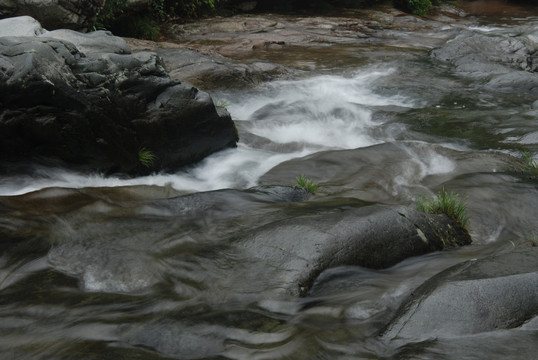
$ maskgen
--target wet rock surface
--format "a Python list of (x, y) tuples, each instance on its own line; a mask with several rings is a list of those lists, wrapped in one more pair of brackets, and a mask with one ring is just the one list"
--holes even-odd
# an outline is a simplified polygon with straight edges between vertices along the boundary
[(384, 332), (382, 336), (391, 339), (405, 339), (424, 340), (429, 338), (461, 336), (503, 329), (517, 328), (534, 318), (538, 311), (538, 248), (532, 246), (504, 254), (459, 264), (444, 271), (432, 278), (415, 290), (398, 311), (395, 319)]
[[(203, 83), (205, 79), (236, 119), (241, 140), (238, 148), (217, 153), (194, 167), (172, 174), (160, 174), (134, 179), (78, 176), (63, 169), (23, 166), (32, 176), (1, 177), (0, 213), (0, 357), (21, 359), (50, 358), (238, 359), (277, 358), (305, 359), (396, 359), (535, 358), (537, 333), (536, 174), (521, 155), (523, 149), (536, 154), (536, 97), (532, 87), (493, 87), (489, 83), (505, 76), (532, 79), (535, 70), (521, 68), (530, 54), (536, 18), (511, 19), (515, 23), (498, 25), (471, 18), (451, 7), (427, 20), (389, 10), (342, 13), (325, 17), (250, 15), (178, 25), (177, 43), (155, 43), (126, 39), (133, 56), (120, 44), (101, 42), (116, 57), (144, 56), (152, 49), (161, 54), (173, 76)], [(462, 196), (470, 213), (469, 234), (461, 234), (449, 219), (415, 212), (420, 197), (433, 195), (443, 187)], [(77, 33), (61, 31), (56, 35), (85, 50), (86, 57), (100, 56), (95, 47), (102, 37), (78, 39)], [(321, 185), (316, 195), (291, 185), (300, 173)], [(466, 39), (475, 37), (481, 50), (474, 65)], [(465, 54), (466, 69), (478, 69), (477, 76), (459, 71), (459, 54)], [(432, 55), (452, 46), (458, 50), (442, 59)], [(494, 49), (494, 38), (515, 45)], [(446, 249), (453, 244), (468, 242), (470, 234), (473, 244)], [(279, 81), (264, 83), (274, 73)]]
[[(141, 48), (152, 49), (162, 56), (173, 77), (189, 81), (198, 86), (204, 86), (203, 79), (207, 79), (207, 89), (217, 88), (219, 84), (234, 87), (252, 86), (271, 79), (287, 79), (303, 75), (300, 70), (308, 70), (298, 59), (288, 55), (307, 47), (312, 50), (351, 45), (364, 48), (375, 46), (421, 50), (431, 50), (432, 58), (452, 64), (455, 72), (461, 76), (482, 78), (486, 87), (505, 92), (515, 91), (527, 93), (534, 91), (537, 83), (536, 66), (537, 43), (535, 33), (528, 31), (522, 34), (499, 34), (495, 32), (465, 29), (462, 25), (470, 21), (463, 10), (445, 4), (437, 9), (430, 19), (424, 19), (406, 14), (394, 9), (343, 11), (331, 13), (323, 17), (264, 14), (263, 16), (245, 14), (222, 18), (214, 18), (193, 23), (169, 24), (166, 30), (167, 37), (175, 44), (145, 42)], [(130, 40), (136, 48), (138, 40)], [(178, 44), (189, 49), (177, 49)]]
[[(216, 151), (236, 145), (237, 133), (229, 115), (224, 109), (217, 111), (210, 96), (189, 85), (170, 78), (164, 68), (161, 60), (155, 53), (141, 52), (134, 54), (123, 40), (103, 31), (84, 34), (68, 30), (40, 31), (35, 22), (23, 17), (21, 21), (30, 27), (27, 32), (39, 36), (10, 36), (10, 24), (15, 20), (9, 19), (0, 36), (3, 75), (0, 84), (1, 93), (0, 150), (3, 163), (15, 161), (34, 161), (42, 158), (62, 161), (67, 166), (89, 172), (97, 171), (133, 174), (157, 170), (171, 171), (195, 162)], [(139, 154), (140, 149), (149, 149), (156, 158), (145, 167)]]
[(252, 88), (262, 83), (278, 79), (289, 79), (301, 74), (301, 70), (266, 61), (242, 61), (224, 56), (212, 49), (197, 49), (193, 47), (168, 41), (162, 42), (156, 42), (131, 38), (125, 38), (126, 42), (135, 52), (142, 51), (151, 51), (157, 53), (163, 60), (166, 68), (172, 78), (187, 82), (205, 90), (214, 90), (225, 86), (229, 88)]
[(483, 33), (464, 32), (441, 47), (432, 51), (432, 57), (447, 62), (453, 65), (456, 73), (461, 76), (473, 78), (479, 78), (485, 80), (485, 86), (504, 91), (532, 92), (538, 89), (538, 35), (532, 32), (515, 36)]
[[(233, 17), (212, 19), (193, 23), (170, 25), (167, 36), (176, 41), (198, 49), (213, 49), (223, 55), (236, 58), (249, 54), (261, 53), (265, 50), (285, 50), (292, 46), (324, 47), (342, 44), (364, 44), (377, 42), (382, 39), (386, 45), (411, 46), (426, 48), (442, 43), (446, 33), (442, 32), (433, 37), (429, 32), (438, 32), (445, 25), (439, 22), (423, 20), (392, 9), (384, 9), (384, 11), (344, 11), (322, 16), (299, 16), (266, 14), (262, 16), (254, 15), (238, 15)], [(426, 31), (424, 38), (430, 41), (409, 43), (404, 34), (408, 31)]]
[[(182, 24), (168, 24), (165, 30), (167, 41), (158, 43), (133, 39), (126, 39), (130, 46), (136, 51), (148, 50), (157, 52), (163, 59), (172, 77), (189, 82), (204, 89), (251, 87), (270, 80), (295, 78), (304, 76), (304, 70), (309, 70), (294, 53), (307, 48), (313, 51), (317, 49), (328, 50), (332, 47), (353, 45), (366, 47), (373, 46), (430, 49), (439, 45), (454, 35), (455, 29), (443, 28), (447, 22), (451, 23), (455, 20), (447, 16), (443, 22), (423, 20), (389, 8), (382, 11), (373, 10), (363, 11), (346, 11), (325, 16), (301, 16), (266, 14), (262, 16), (245, 14), (229, 17), (217, 18)], [(408, 33), (414, 33), (411, 43)], [(459, 19), (460, 15), (453, 15)]]
[[(237, 232), (220, 234), (220, 244), (211, 249), (211, 242), (201, 247), (200, 256), (204, 250), (214, 254), (216, 263), (227, 263), (236, 258), (243, 259), (238, 264), (228, 266), (219, 274), (212, 274), (218, 281), (204, 285), (211, 291), (232, 294), (246, 292), (268, 292), (272, 297), (286, 295), (306, 295), (318, 275), (326, 269), (343, 265), (356, 265), (374, 269), (388, 268), (410, 257), (470, 244), (471, 238), (467, 231), (445, 216), (424, 214), (406, 207), (365, 206), (358, 209), (334, 210), (324, 214), (308, 213), (299, 215), (268, 214), (263, 218), (252, 217), (249, 229)], [(57, 209), (49, 208), (52, 213), (61, 214), (69, 202), (82, 206), (55, 224), (51, 230), (55, 234), (54, 245), (47, 255), (48, 261), (54, 269), (79, 277), (81, 287), (87, 291), (135, 293), (146, 291), (160, 282), (160, 268), (151, 260), (154, 254), (143, 249), (158, 244), (163, 232), (157, 229), (170, 227), (170, 237), (178, 226), (187, 231), (197, 229), (209, 240), (213, 232), (218, 232), (221, 224), (259, 210), (260, 204), (287, 204), (306, 200), (312, 195), (302, 188), (278, 186), (262, 186), (243, 191), (229, 190), (192, 194), (168, 199), (127, 202), (120, 207), (101, 201), (98, 194), (90, 196), (68, 191), (56, 193), (57, 198), (64, 198)], [(102, 226), (102, 212), (110, 214), (115, 213), (116, 221), (108, 220), (106, 226)], [(40, 206), (39, 196), (29, 195), (27, 200), (36, 204), (36, 209)], [(212, 229), (199, 228), (198, 219), (203, 218), (207, 225), (212, 224)], [(8, 206), (15, 203), (7, 199), (3, 203)], [(139, 218), (136, 222), (130, 221), (133, 215)], [(237, 278), (244, 279), (241, 284), (236, 283)]]
[[(312, 216), (286, 220), (270, 224), (239, 239), (240, 257), (259, 265), (264, 264), (267, 269), (264, 276), (270, 278), (276, 289), (283, 289), (294, 295), (306, 295), (319, 274), (329, 268), (346, 265), (352, 265), (375, 269), (387, 268), (407, 258), (445, 249), (470, 244), (471, 239), (467, 232), (445, 216), (426, 215), (409, 208), (388, 208), (367, 206), (355, 211), (350, 210), (319, 216)], [(247, 282), (251, 288), (256, 275)], [(251, 273), (243, 276), (250, 278)]]
[[(304, 316), (330, 305), (333, 295), (354, 289), (361, 293), (379, 285), (383, 271), (407, 272), (405, 262), (427, 252), (434, 256), (451, 243), (449, 234), (455, 231), (457, 245), (465, 245), (470, 239), (444, 216), (428, 216), (406, 207), (302, 203), (310, 198), (302, 188), (263, 186), (242, 191), (227, 190), (161, 198), (165, 193), (156, 188), (152, 197), (148, 188), (102, 189), (49, 189), (18, 197), (0, 197), (0, 211), (10, 224), (25, 223), (24, 229), (2, 225), (1, 246), (4, 254), (14, 257), (22, 255), (20, 251), (31, 244), (37, 257), (42, 258), (27, 282), (52, 282), (65, 288), (78, 288), (94, 296), (93, 302), (117, 301), (119, 314), (106, 314), (115, 319), (102, 334), (117, 343), (150, 349), (164, 356), (187, 358), (212, 357), (227, 352), (230, 337), (245, 341), (254, 333), (280, 342), (288, 338), (287, 312)], [(391, 299), (379, 298), (374, 309), (384, 315), (377, 321), (389, 324), (379, 341), (389, 348), (396, 348), (399, 355), (412, 354), (422, 356), (451, 344), (441, 339), (448, 338), (459, 343), (476, 339), (476, 345), (486, 340), (485, 333), (509, 328), (521, 334), (504, 334), (501, 339), (516, 338), (522, 341), (536, 329), (531, 320), (536, 313), (537, 248), (526, 245), (500, 255), (461, 262), (397, 296), (410, 295), (389, 322)], [(165, 288), (174, 294), (165, 306), (146, 320), (132, 321), (120, 308), (135, 298), (152, 299), (154, 290)], [(360, 308), (345, 310), (348, 318), (366, 316)], [(309, 295), (304, 301), (293, 305), (286, 302), (298, 295)], [(4, 292), (5, 300), (18, 296), (16, 286)], [(233, 310), (242, 302), (257, 304), (248, 310)], [(419, 349), (406, 345), (410, 339), (423, 342)], [(26, 230), (40, 236), (21, 238)], [(241, 219), (242, 231), (230, 225)], [(70, 310), (62, 319), (79, 316)], [(50, 215), (49, 220), (37, 215), (45, 211)], [(201, 274), (194, 264), (201, 264), (205, 271)], [(280, 319), (267, 314), (278, 310)], [(154, 312), (151, 300), (146, 311)], [(202, 304), (197, 304), (199, 297), (205, 298)], [(431, 345), (432, 337), (440, 340)], [(38, 286), (36, 291), (47, 292)]]

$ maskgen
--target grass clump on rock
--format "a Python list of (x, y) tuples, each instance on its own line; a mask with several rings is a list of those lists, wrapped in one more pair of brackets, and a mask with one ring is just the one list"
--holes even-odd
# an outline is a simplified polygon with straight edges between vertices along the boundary
[(319, 188), (319, 184), (314, 183), (311, 179), (307, 178), (302, 174), (300, 176), (296, 178), (296, 182), (297, 186), (306, 190), (313, 194), (315, 194)]
[(443, 186), (437, 195), (429, 198), (419, 198), (417, 209), (422, 212), (430, 214), (444, 214), (453, 220), (463, 228), (465, 228), (469, 220), (469, 218), (464, 201), (460, 199), (458, 195), (454, 193), (448, 193)]
[(158, 158), (151, 150), (149, 150), (144, 147), (142, 147), (138, 152), (138, 154), (139, 162), (144, 166), (149, 168), (153, 166), (155, 162)]
[(538, 162), (535, 161), (527, 151), (524, 151), (523, 154), (523, 158), (528, 167), (531, 171), (538, 171)]

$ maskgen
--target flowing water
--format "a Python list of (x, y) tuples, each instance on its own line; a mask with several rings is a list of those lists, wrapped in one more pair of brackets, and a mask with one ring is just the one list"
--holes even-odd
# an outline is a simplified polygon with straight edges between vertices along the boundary
[[(223, 101), (236, 122), (241, 139), (237, 148), (223, 151), (182, 172), (127, 179), (83, 175), (56, 168), (36, 167), (27, 175), (0, 177), (0, 359), (256, 359), (497, 358), (530, 359), (538, 352), (536, 331), (500, 331), (455, 339), (436, 339), (394, 347), (376, 336), (411, 290), (442, 270), (461, 261), (504, 252), (537, 238), (538, 184), (521, 159), (524, 150), (538, 161), (538, 115), (537, 94), (487, 91), (480, 81), (456, 76), (447, 65), (431, 59), (426, 50), (366, 46), (362, 48), (341, 45), (317, 49), (289, 49), (288, 58), (268, 52), (266, 58), (277, 57), (282, 64), (308, 70), (302, 79), (271, 82), (249, 90), (218, 90), (211, 94), (217, 102)], [(373, 271), (354, 266), (331, 269), (322, 274), (314, 291), (305, 298), (276, 295), (269, 279), (254, 279), (256, 264), (226, 251), (229, 237), (281, 219), (377, 203), (414, 205), (419, 197), (437, 191), (443, 186), (465, 197), (471, 217), (470, 230), (475, 244), (460, 249), (409, 259), (389, 269)], [(322, 185), (318, 193), (306, 202), (286, 202), (270, 191), (247, 190), (258, 185), (292, 185), (301, 173)], [(538, 26), (538, 17), (529, 17), (493, 24), (473, 23), (472, 31), (508, 33)], [(230, 273), (232, 267), (243, 271)]]

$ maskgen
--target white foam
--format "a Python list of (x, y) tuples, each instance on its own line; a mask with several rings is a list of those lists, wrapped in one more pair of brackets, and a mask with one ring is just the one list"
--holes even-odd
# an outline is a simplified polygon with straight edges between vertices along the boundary
[(499, 27), (480, 26), (469, 26), (468, 29), (473, 31), (477, 31), (485, 33), (491, 33), (489, 32), (500, 31), (504, 29)]
[(320, 76), (299, 81), (286, 81), (269, 84), (263, 94), (248, 98), (242, 103), (230, 106), (229, 110), (234, 118), (252, 120), (252, 126), (249, 130), (256, 135), (265, 137), (277, 143), (292, 143), (296, 142), (328, 148), (338, 148), (349, 149), (367, 146), (381, 142), (368, 134), (368, 130), (377, 124), (372, 123), (370, 107), (393, 105), (411, 107), (413, 102), (400, 96), (389, 97), (378, 95), (371, 89), (377, 79), (391, 75), (394, 69), (375, 70), (359, 72), (350, 77), (346, 77), (330, 75)]
[[(170, 186), (178, 190), (191, 191), (206, 191), (227, 188), (242, 188), (254, 186), (259, 178), (270, 169), (282, 162), (318, 151), (337, 148), (350, 149), (372, 145), (386, 140), (373, 137), (369, 130), (381, 124), (371, 122), (372, 106), (394, 105), (412, 107), (413, 103), (409, 99), (399, 96), (382, 96), (374, 92), (375, 80), (392, 75), (396, 70), (372, 68), (358, 72), (351, 76), (324, 75), (297, 81), (281, 81), (268, 84), (257, 90), (257, 94), (241, 97), (234, 94), (224, 101), (231, 103), (228, 108), (234, 119), (247, 120), (244, 130), (271, 140), (273, 144), (250, 146), (240, 143), (238, 147), (214, 154), (190, 169), (173, 174), (158, 174), (130, 179), (115, 177), (105, 177), (100, 174), (87, 175), (61, 169), (39, 168), (30, 176), (8, 176), (0, 179), (0, 195), (18, 195), (49, 187), (63, 187), (72, 188), (144, 185)], [(275, 152), (270, 149), (275, 144), (292, 143), (296, 145)]]

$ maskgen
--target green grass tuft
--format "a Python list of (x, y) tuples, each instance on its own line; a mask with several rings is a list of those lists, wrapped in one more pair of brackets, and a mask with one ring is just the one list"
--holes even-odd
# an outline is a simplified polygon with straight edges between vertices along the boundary
[(534, 247), (537, 247), (538, 245), (538, 233), (534, 232), (528, 236), (530, 244)]
[(302, 173), (300, 176), (296, 178), (296, 182), (297, 186), (302, 188), (308, 191), (313, 194), (315, 194), (319, 188), (319, 185), (314, 183), (311, 179), (306, 178)]
[(429, 214), (444, 214), (446, 215), (457, 223), (462, 227), (465, 228), (469, 220), (469, 218), (464, 201), (460, 199), (458, 195), (453, 193), (448, 193), (443, 187), (436, 196), (428, 198), (420, 198), (417, 207), (418, 210)]
[(534, 171), (538, 170), (538, 162), (534, 161), (530, 154), (526, 151), (524, 151), (523, 154), (523, 159), (529, 168), (530, 170), (534, 170)]
[(143, 166), (148, 167), (148, 168), (153, 166), (155, 162), (158, 158), (152, 151), (147, 149), (143, 147), (138, 151), (138, 155), (139, 161)]
[(394, 6), (402, 10), (419, 16), (426, 16), (432, 6), (432, 1), (428, 0), (393, 0)]

